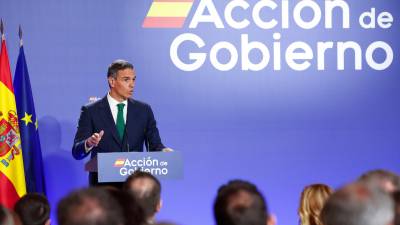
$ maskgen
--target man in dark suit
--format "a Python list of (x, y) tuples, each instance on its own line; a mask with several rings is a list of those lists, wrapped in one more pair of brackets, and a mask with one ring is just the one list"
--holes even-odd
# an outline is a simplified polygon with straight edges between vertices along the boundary
[[(98, 152), (114, 152), (137, 151), (143, 151), (143, 146), (145, 143), (148, 151), (172, 151), (162, 144), (151, 107), (147, 104), (131, 98), (135, 85), (136, 75), (132, 64), (124, 60), (116, 60), (109, 66), (107, 77), (110, 90), (106, 96), (100, 100), (91, 104), (82, 107), (80, 118), (78, 124), (78, 128), (76, 133), (72, 150), (73, 157), (76, 159), (82, 159), (90, 154), (92, 158), (96, 156)], [(89, 181), (90, 185), (97, 185), (97, 173), (89, 173)]]

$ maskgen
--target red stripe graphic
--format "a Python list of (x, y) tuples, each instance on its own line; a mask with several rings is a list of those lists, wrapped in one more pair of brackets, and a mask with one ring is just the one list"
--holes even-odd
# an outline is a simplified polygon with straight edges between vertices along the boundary
[(185, 21), (186, 17), (146, 17), (143, 23), (142, 27), (151, 28), (181, 28), (183, 25)]
[(0, 202), (6, 207), (10, 209), (13, 209), (14, 205), (19, 198), (20, 198), (17, 193), (13, 185), (10, 181), (4, 174), (0, 172), (0, 181), (1, 185), (0, 192)]

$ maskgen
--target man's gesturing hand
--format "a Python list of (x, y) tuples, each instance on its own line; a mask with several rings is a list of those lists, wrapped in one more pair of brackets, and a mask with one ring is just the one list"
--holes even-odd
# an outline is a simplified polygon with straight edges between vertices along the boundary
[(86, 145), (89, 149), (90, 148), (94, 147), (98, 145), (104, 133), (104, 131), (102, 130), (98, 133), (93, 133), (92, 136), (89, 137), (86, 141)]

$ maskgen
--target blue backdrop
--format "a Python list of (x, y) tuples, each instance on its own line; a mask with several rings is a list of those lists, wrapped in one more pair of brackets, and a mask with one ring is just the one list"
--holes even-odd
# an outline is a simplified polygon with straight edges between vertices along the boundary
[[(164, 144), (183, 152), (185, 159), (185, 179), (181, 181), (162, 181), (164, 206), (158, 218), (194, 225), (213, 224), (212, 205), (218, 187), (229, 179), (240, 178), (249, 180), (258, 185), (265, 195), (272, 211), (278, 218), (278, 224), (293, 225), (298, 223), (297, 208), (302, 188), (310, 183), (321, 182), (337, 187), (357, 178), (364, 171), (381, 167), (400, 173), (399, 158), (400, 97), (399, 30), (400, 2), (393, 0), (346, 1), (350, 7), (350, 29), (341, 29), (341, 14), (336, 12), (332, 30), (324, 28), (324, 19), (313, 29), (305, 30), (296, 25), (292, 15), (295, 1), (290, 3), (290, 28), (261, 29), (254, 23), (251, 15), (255, 0), (248, 1), (250, 7), (246, 10), (237, 7), (233, 12), (235, 20), (249, 19), (250, 25), (243, 29), (234, 29), (225, 22), (224, 9), (229, 1), (214, 1), (225, 28), (217, 29), (213, 23), (201, 23), (195, 28), (188, 28), (200, 1), (195, 0), (182, 29), (143, 28), (142, 24), (152, 3), (152, 0), (130, 1), (102, 1), (0, 0), (0, 16), (4, 21), (11, 66), (14, 72), (18, 51), (18, 24), (23, 25), (25, 50), (38, 117), (48, 194), (54, 214), (57, 201), (69, 191), (87, 185), (87, 175), (83, 170), (84, 161), (75, 161), (70, 154), (81, 106), (92, 96), (103, 97), (108, 89), (106, 78), (107, 67), (114, 59), (123, 58), (133, 62), (138, 75), (134, 98), (150, 103), (154, 111)], [(188, 57), (190, 52), (204, 52), (208, 54), (215, 43), (222, 41), (230, 42), (239, 52), (239, 63), (228, 71), (222, 72), (215, 68), (208, 58), (199, 69), (189, 72), (179, 69), (170, 59), (170, 46), (174, 39), (184, 33), (196, 34), (206, 43), (200, 50), (192, 42), (185, 42), (179, 49), (179, 55), (185, 63), (193, 62)], [(242, 71), (241, 66), (241, 34), (248, 34), (249, 40), (261, 42), (270, 49), (271, 59), (267, 67), (259, 71)], [(285, 49), (296, 40), (309, 43), (315, 57), (310, 60), (311, 65), (306, 71), (295, 71), (285, 63)], [(372, 69), (367, 63), (364, 55), (369, 45), (376, 41), (384, 41), (392, 48), (394, 57), (390, 66), (381, 71)], [(385, 11), (392, 13), (394, 22), (390, 28), (362, 29), (358, 22), (358, 17), (373, 7), (379, 13)], [(363, 56), (361, 71), (354, 68), (354, 54), (350, 51), (346, 53), (345, 70), (337, 70), (336, 42), (354, 41), (360, 44)], [(273, 70), (272, 42), (274, 32), (281, 33), (282, 59), (282, 70)], [(325, 70), (317, 70), (317, 43), (331, 40), (336, 48), (326, 52)], [(276, 18), (280, 24), (280, 2), (276, 10), (263, 8), (261, 18), (266, 21)], [(385, 52), (379, 49), (373, 54), (377, 63), (385, 61)], [(227, 50), (218, 53), (221, 64), (231, 60)], [(302, 13), (304, 20), (309, 21), (313, 18), (312, 9), (306, 8)], [(255, 62), (261, 60), (260, 51), (254, 50), (249, 57)], [(324, 18), (323, 1), (318, 1)]]

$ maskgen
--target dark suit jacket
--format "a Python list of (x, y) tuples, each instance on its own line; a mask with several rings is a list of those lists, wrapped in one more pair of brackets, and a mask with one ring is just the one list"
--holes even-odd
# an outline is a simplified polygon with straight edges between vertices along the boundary
[[(98, 152), (113, 152), (136, 151), (143, 151), (144, 142), (148, 142), (149, 151), (160, 151), (166, 147), (162, 144), (151, 107), (147, 104), (133, 99), (128, 99), (128, 109), (125, 128), (126, 128), (124, 137), (122, 141), (120, 140), (107, 98), (107, 96), (100, 100), (91, 104), (82, 107), (77, 129), (72, 150), (73, 157), (76, 159), (82, 159), (91, 153), (91, 158), (95, 157)], [(85, 140), (95, 132), (99, 132), (104, 129), (104, 134), (98, 146), (93, 148), (89, 153), (86, 153), (85, 148)], [(89, 173), (89, 181), (92, 185), (97, 183), (97, 179), (97, 174)], [(95, 178), (96, 179), (96, 183), (93, 183)]]

